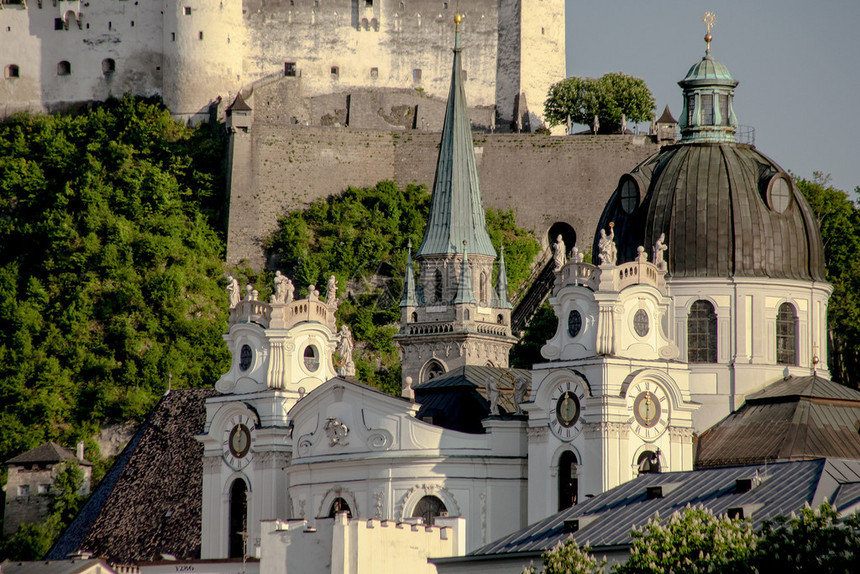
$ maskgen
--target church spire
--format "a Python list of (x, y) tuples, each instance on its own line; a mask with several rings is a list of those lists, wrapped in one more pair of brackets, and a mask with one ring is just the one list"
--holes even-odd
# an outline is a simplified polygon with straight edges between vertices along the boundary
[(408, 242), (408, 251), (404, 281), (403, 293), (400, 304), (401, 307), (415, 307), (419, 304), (415, 286), (414, 272), (411, 253), (412, 245), (411, 241)]
[(456, 25), (453, 66), (451, 83), (438, 158), (428, 223), (422, 243), (416, 254), (420, 259), (424, 255), (456, 254), (463, 241), (468, 241), (473, 254), (496, 257), (487, 232), (470, 123), (462, 78), (460, 36), (459, 24), (462, 18), (458, 14), (455, 18)]

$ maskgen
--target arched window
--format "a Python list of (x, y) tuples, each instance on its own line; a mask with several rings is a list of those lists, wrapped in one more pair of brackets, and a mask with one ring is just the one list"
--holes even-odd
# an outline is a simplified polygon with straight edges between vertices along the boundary
[(442, 275), (441, 271), (437, 269), (434, 275), (434, 303), (441, 303), (443, 294), (443, 282)]
[(661, 465), (659, 455), (659, 450), (656, 452), (648, 450), (642, 452), (637, 459), (638, 475), (653, 473), (661, 473)]
[(71, 71), (71, 67), (69, 61), (60, 61), (57, 65), (57, 75), (61, 76), (65, 76), (70, 75)]
[(19, 66), (14, 64), (10, 64), (6, 69), (6, 78), (18, 78), (20, 75)]
[(247, 530), (247, 486), (243, 479), (236, 479), (233, 483), (230, 489), (229, 518), (229, 558), (242, 557), (245, 553)]
[(480, 275), (480, 301), (482, 305), (486, 305), (489, 303), (487, 295), (488, 287), (487, 274), (483, 270)]
[(435, 360), (431, 360), (431, 361), (427, 363), (424, 369), (424, 375), (421, 381), (422, 383), (439, 377), (445, 373), (445, 369), (442, 364)]
[(328, 515), (329, 519), (335, 517), (337, 513), (342, 512), (346, 512), (348, 517), (352, 517), (351, 510), (346, 500), (340, 497), (334, 499), (331, 505)]
[(412, 516), (414, 518), (420, 517), (424, 520), (424, 524), (430, 526), (434, 525), (436, 517), (443, 516), (447, 516), (447, 509), (442, 501), (437, 496), (428, 495), (421, 498), (413, 511)]
[(560, 511), (577, 504), (578, 500), (577, 459), (573, 452), (569, 451), (565, 451), (560, 455), (558, 466), (558, 510)]
[(776, 323), (776, 337), (777, 359), (777, 364), (793, 365), (797, 365), (797, 316), (793, 305), (789, 303), (783, 303), (779, 308)]
[(693, 303), (690, 309), (687, 326), (688, 334), (688, 363), (717, 363), (717, 319), (713, 305), (709, 301), (699, 300)]
[(102, 61), (102, 73), (106, 76), (110, 76), (114, 72), (116, 67), (115, 60), (111, 58), (107, 58)]

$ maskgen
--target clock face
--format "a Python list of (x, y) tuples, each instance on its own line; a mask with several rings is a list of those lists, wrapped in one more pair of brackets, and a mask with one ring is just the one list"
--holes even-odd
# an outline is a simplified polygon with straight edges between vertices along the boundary
[(238, 415), (231, 418), (225, 431), (225, 439), (223, 443), (223, 456), (226, 463), (232, 468), (239, 471), (250, 463), (252, 454), (251, 449), (255, 432), (255, 427), (252, 417), (245, 415)]
[(669, 401), (666, 393), (659, 385), (646, 381), (636, 384), (633, 388), (631, 394), (633, 398), (633, 416), (630, 420), (633, 430), (637, 435), (646, 440), (653, 440), (660, 436), (669, 424)]
[(587, 397), (583, 387), (577, 380), (571, 379), (555, 385), (551, 395), (549, 419), (551, 429), (556, 436), (565, 441), (573, 439), (581, 431), (582, 425), (581, 415), (582, 401)]

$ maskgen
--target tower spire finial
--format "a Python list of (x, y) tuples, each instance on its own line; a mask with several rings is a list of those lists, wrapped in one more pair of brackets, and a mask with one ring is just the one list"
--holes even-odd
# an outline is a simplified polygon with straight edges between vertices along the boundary
[(459, 27), (462, 20), (462, 16), (459, 13), (454, 16), (455, 28), (455, 35), (454, 50), (460, 50), (460, 29)]
[(709, 55), (710, 51), (710, 42), (712, 41), (711, 30), (715, 23), (715, 14), (709, 11), (705, 13), (702, 21), (706, 24), (706, 34), (704, 39), (706, 43), (706, 55)]

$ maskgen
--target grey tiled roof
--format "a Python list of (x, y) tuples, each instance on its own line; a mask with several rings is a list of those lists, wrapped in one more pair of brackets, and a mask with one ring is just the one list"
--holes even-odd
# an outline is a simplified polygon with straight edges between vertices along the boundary
[(10, 562), (2, 564), (0, 567), (3, 574), (68, 574), (91, 573), (99, 572), (103, 574), (111, 574), (115, 571), (109, 568), (102, 559), (71, 559), (67, 560), (49, 561), (50, 560), (22, 562)]
[(432, 418), (433, 424), (454, 430), (479, 434), (484, 432), (481, 421), (490, 415), (486, 391), (487, 383), (492, 380), (498, 382), (501, 393), (499, 404), (502, 415), (516, 412), (513, 402), (513, 381), (521, 378), (531, 382), (530, 370), (523, 369), (502, 369), (486, 366), (464, 366), (453, 370), (441, 377), (427, 381), (414, 387), (415, 399), (421, 406), (416, 416), (420, 418)]
[[(65, 461), (78, 460), (72, 451), (61, 446), (53, 442), (47, 442), (31, 450), (18, 455), (6, 461), (6, 464), (21, 465), (43, 463), (56, 463)], [(88, 466), (92, 464), (87, 459), (78, 462), (83, 465)]]
[[(571, 535), (565, 532), (565, 521), (579, 520), (580, 529), (572, 535), (580, 545), (588, 543), (599, 552), (601, 547), (622, 547), (631, 544), (630, 532), (634, 528), (641, 528), (653, 516), (667, 517), (689, 505), (706, 507), (718, 515), (727, 513), (730, 508), (743, 507), (756, 528), (765, 520), (801, 509), (806, 503), (814, 507), (826, 499), (833, 500), (843, 485), (852, 485), (860, 480), (860, 461), (818, 459), (771, 464), (708, 469), (684, 472), (644, 475), (568, 509), (473, 551), (466, 557), (535, 552), (543, 552)], [(757, 476), (765, 478), (758, 486), (746, 492), (736, 492), (736, 479), (751, 479)], [(646, 495), (646, 488), (662, 485), (663, 496), (649, 499)]]
[(856, 391), (817, 376), (788, 377), (771, 385), (759, 392), (749, 396), (743, 406), (709, 429), (699, 437), (696, 458), (696, 468), (758, 463), (768, 461), (808, 459), (824, 457), (834, 457), (860, 460), (860, 393)]
[(631, 261), (637, 256), (637, 247), (644, 246), (649, 255), (660, 234), (665, 233), (669, 274), (673, 277), (763, 277), (823, 281), (825, 277), (823, 246), (815, 216), (800, 191), (792, 184), (790, 204), (783, 214), (774, 211), (767, 205), (767, 189), (772, 177), (785, 171), (753, 147), (737, 144), (680, 144), (666, 147), (640, 164), (629, 174), (639, 186), (640, 204), (628, 215), (621, 206), (620, 185), (606, 205), (600, 219), (593, 246), (594, 253), (598, 252), (599, 231), (614, 223), (619, 263)]
[(47, 558), (60, 559), (79, 551), (87, 551), (117, 563), (130, 563), (158, 558), (162, 554), (170, 554), (179, 558), (199, 558), (201, 539), (202, 488), (202, 445), (193, 436), (202, 432), (205, 421), (205, 399), (216, 394), (214, 389), (173, 390), (162, 398), (145, 423), (125, 448), (82, 509), (52, 548)]

